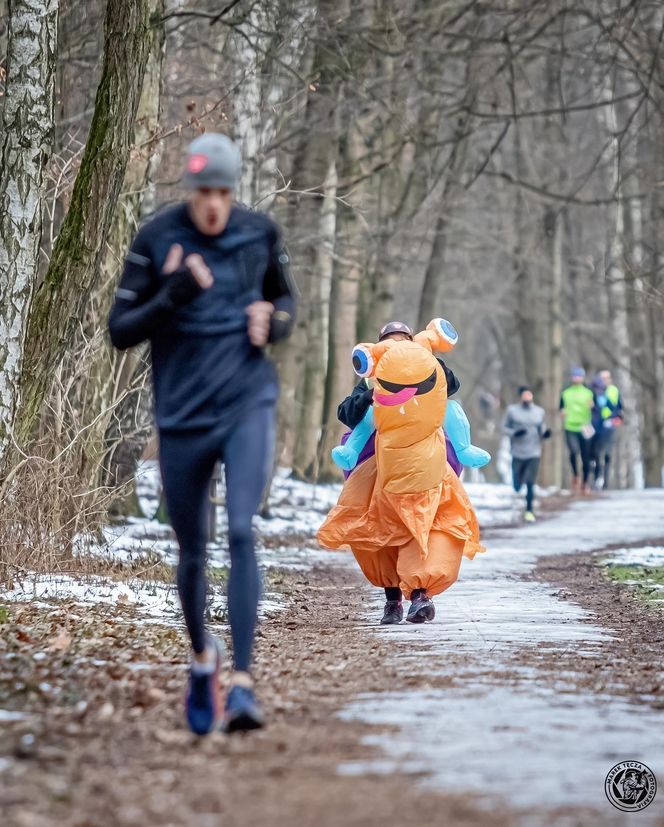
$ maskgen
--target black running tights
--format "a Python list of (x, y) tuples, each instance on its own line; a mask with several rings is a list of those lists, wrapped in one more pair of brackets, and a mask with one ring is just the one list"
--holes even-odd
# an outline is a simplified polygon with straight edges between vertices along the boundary
[(209, 485), (215, 462), (220, 458), (225, 464), (226, 496), (229, 530), (230, 574), (228, 584), (228, 607), (235, 669), (246, 672), (250, 666), (260, 590), (260, 581), (254, 546), (252, 519), (259, 506), (272, 461), (274, 441), (274, 407), (270, 403), (247, 411), (242, 420), (229, 431), (220, 435), (214, 429), (190, 432), (170, 432), (160, 434), (160, 463), (168, 513), (180, 547), (177, 584), (186, 624), (194, 651), (199, 654), (205, 649), (206, 545), (208, 539)]

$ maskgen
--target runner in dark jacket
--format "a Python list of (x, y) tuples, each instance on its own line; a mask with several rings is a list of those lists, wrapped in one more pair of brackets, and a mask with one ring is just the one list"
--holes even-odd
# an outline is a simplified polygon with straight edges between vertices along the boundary
[(534, 396), (531, 388), (523, 385), (518, 391), (520, 402), (508, 406), (503, 424), (503, 430), (510, 438), (512, 461), (513, 485), (517, 494), (525, 484), (526, 492), (526, 507), (524, 518), (528, 523), (536, 520), (533, 509), (535, 485), (542, 451), (542, 441), (551, 437), (551, 430), (547, 427), (544, 409), (534, 403)]
[(593, 465), (594, 485), (595, 489), (607, 488), (609, 476), (613, 443), (616, 429), (622, 423), (623, 413), (621, 396), (616, 386), (612, 383), (610, 371), (602, 371), (593, 378), (591, 386), (594, 396), (594, 405), (592, 413), (592, 424), (595, 431), (591, 441), (591, 460)]
[(177, 584), (193, 651), (187, 700), (187, 719), (192, 730), (202, 735), (212, 730), (219, 720), (219, 645), (205, 632), (205, 576), (209, 480), (217, 459), (224, 460), (231, 566), (228, 587), (228, 610), (233, 643), (234, 671), (226, 701), (224, 720), (227, 731), (258, 727), (262, 722), (249, 674), (260, 587), (251, 524), (265, 485), (274, 445), (274, 410), (278, 394), (276, 370), (263, 351), (264, 345), (289, 335), (295, 315), (295, 298), (278, 229), (270, 219), (232, 203), (233, 192), (240, 178), (241, 160), (237, 147), (224, 136), (206, 133), (189, 146), (185, 182), (193, 192), (188, 201), (163, 210), (140, 229), (130, 249), (109, 321), (112, 342), (120, 350), (150, 340), (156, 418), (160, 442), (160, 463), (168, 513), (180, 547)]

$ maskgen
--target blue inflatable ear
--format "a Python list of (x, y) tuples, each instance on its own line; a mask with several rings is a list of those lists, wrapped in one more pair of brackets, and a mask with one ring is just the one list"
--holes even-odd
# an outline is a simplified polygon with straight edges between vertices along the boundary
[(460, 404), (454, 400), (448, 400), (445, 419), (443, 424), (444, 430), (454, 448), (460, 462), (467, 467), (482, 467), (489, 463), (492, 456), (484, 450), (471, 444), (471, 435), (470, 424)]
[(352, 352), (352, 362), (355, 373), (362, 378), (367, 378), (373, 373), (374, 367), (374, 358), (369, 348), (363, 345), (357, 345)]
[(355, 468), (360, 454), (374, 431), (373, 406), (370, 405), (363, 418), (353, 430), (345, 444), (336, 447), (332, 450), (331, 455), (333, 460), (338, 467), (345, 471), (350, 471)]
[(440, 318), (435, 318), (432, 322), (436, 332), (452, 345), (456, 344), (459, 338), (458, 333), (452, 324), (448, 320)]

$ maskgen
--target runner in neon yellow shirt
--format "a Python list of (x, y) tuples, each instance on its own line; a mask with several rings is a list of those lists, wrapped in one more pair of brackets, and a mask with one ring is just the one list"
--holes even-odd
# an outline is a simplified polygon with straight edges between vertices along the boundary
[[(564, 423), (565, 436), (572, 470), (572, 487), (574, 491), (589, 492), (590, 458), (591, 460), (590, 441), (594, 432), (591, 422), (594, 397), (592, 390), (585, 385), (585, 370), (580, 367), (574, 367), (570, 375), (571, 383), (562, 392), (560, 402), (560, 408)], [(578, 459), (580, 455), (582, 478), (579, 477)]]

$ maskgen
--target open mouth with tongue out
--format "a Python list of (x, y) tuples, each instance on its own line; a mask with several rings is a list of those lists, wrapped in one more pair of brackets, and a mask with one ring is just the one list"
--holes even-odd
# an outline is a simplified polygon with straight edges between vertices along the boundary
[(389, 392), (389, 394), (379, 393), (377, 388), (374, 392), (374, 401), (381, 405), (388, 406), (392, 406), (401, 405), (418, 395), (422, 395), (428, 393), (435, 387), (436, 381), (436, 369), (430, 376), (418, 383), (412, 384), (393, 383), (376, 377), (376, 382), (380, 387)]

